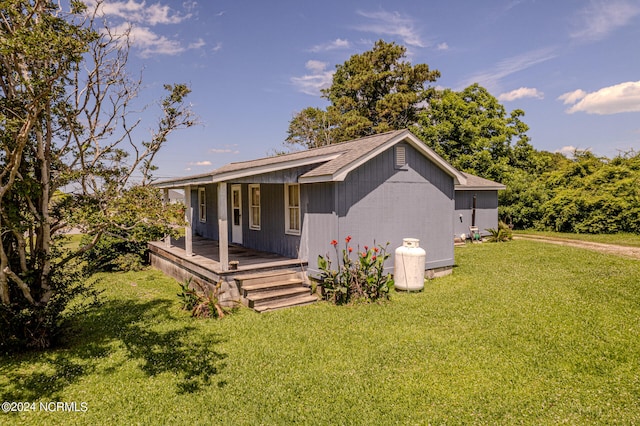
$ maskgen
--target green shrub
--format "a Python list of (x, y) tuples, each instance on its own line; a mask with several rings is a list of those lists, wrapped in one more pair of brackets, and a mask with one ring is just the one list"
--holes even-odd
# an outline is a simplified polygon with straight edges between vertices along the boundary
[[(33, 305), (23, 298), (14, 297), (15, 302), (11, 304), (0, 303), (0, 354), (5, 354), (35, 349), (36, 350), (46, 349), (55, 346), (60, 336), (69, 324), (69, 320), (79, 313), (99, 304), (98, 297), (100, 292), (94, 289), (83, 269), (77, 262), (71, 261), (66, 264), (64, 269), (59, 268), (51, 275), (49, 284), (56, 290), (46, 305)], [(17, 292), (13, 287), (10, 291)], [(33, 275), (28, 277), (33, 280)], [(11, 295), (17, 296), (15, 292)]]
[(512, 240), (513, 236), (511, 228), (503, 221), (499, 221), (498, 228), (496, 229), (492, 228), (486, 229), (491, 235), (486, 239), (490, 242), (506, 242)]
[(351, 257), (354, 248), (348, 245), (352, 239), (349, 235), (345, 239), (345, 248), (339, 256), (336, 239), (331, 242), (335, 249), (338, 260), (338, 270), (331, 269), (331, 261), (328, 256), (318, 256), (318, 266), (322, 272), (319, 281), (323, 288), (323, 298), (335, 304), (345, 304), (356, 300), (369, 302), (381, 299), (388, 299), (390, 290), (393, 286), (393, 280), (390, 274), (384, 274), (384, 264), (390, 255), (386, 252), (389, 242), (384, 246), (379, 245), (372, 248), (365, 246), (363, 252), (356, 251), (358, 258), (354, 261)]
[(205, 284), (193, 281), (189, 279), (180, 284), (181, 292), (177, 294), (181, 300), (183, 309), (191, 312), (192, 317), (201, 318), (221, 318), (235, 311), (238, 306), (234, 306), (230, 308), (222, 305), (219, 299), (221, 292), (222, 281), (218, 282), (216, 286), (212, 289)]
[[(147, 241), (133, 241), (114, 235), (104, 235), (93, 248), (85, 253), (83, 257), (87, 264), (88, 270), (94, 272), (133, 271), (141, 270), (147, 261)], [(91, 236), (85, 236), (81, 242), (82, 245), (88, 244), (91, 240)]]

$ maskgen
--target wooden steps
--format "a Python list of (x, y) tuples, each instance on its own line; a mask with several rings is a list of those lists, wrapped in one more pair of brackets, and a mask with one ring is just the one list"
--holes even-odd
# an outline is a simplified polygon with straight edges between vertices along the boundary
[(289, 270), (282, 270), (246, 275), (242, 275), (234, 277), (240, 291), (243, 304), (253, 309), (258, 312), (263, 312), (295, 306), (299, 306), (317, 302), (317, 297), (311, 294), (310, 288), (304, 284), (303, 280), (299, 278), (297, 272)]

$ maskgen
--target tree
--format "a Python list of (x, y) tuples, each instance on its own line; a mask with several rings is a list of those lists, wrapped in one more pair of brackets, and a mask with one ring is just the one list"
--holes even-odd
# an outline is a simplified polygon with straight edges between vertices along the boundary
[(538, 227), (561, 232), (594, 233), (612, 233), (623, 232), (640, 233), (640, 154), (631, 154), (619, 155), (613, 159), (601, 158), (587, 151), (576, 151), (572, 160), (567, 162), (558, 170), (545, 174), (541, 178), (549, 192), (549, 196), (545, 203), (540, 206), (541, 216)]
[[(164, 114), (150, 140), (138, 142), (132, 133), (141, 121), (131, 121), (130, 105), (137, 95), (141, 81), (131, 80), (126, 72), (128, 53), (128, 34), (115, 34), (106, 27), (102, 28), (96, 14), (79, 1), (72, 1), (68, 12), (63, 12), (58, 5), (46, 0), (5, 0), (0, 2), (0, 127), (2, 131), (0, 138), (0, 274), (0, 352), (27, 346), (45, 348), (52, 344), (63, 319), (62, 313), (75, 296), (92, 294), (77, 258), (93, 247), (103, 235), (116, 231), (134, 236), (145, 227), (155, 227), (163, 233), (170, 232), (171, 221), (176, 219), (176, 210), (155, 208), (159, 193), (146, 185), (152, 180), (154, 157), (174, 130), (194, 125), (194, 117), (184, 100), (190, 90), (184, 84), (166, 85), (169, 95), (159, 104)], [(71, 251), (62, 251), (60, 233), (70, 226), (78, 226), (91, 237), (89, 243)], [(140, 185), (132, 184), (132, 175), (136, 171), (142, 175)]]
[(559, 153), (553, 153), (542, 151), (537, 151), (532, 148), (526, 148), (516, 145), (513, 157), (515, 158), (513, 166), (505, 176), (506, 189), (499, 192), (499, 209), (500, 217), (507, 223), (517, 229), (531, 229), (536, 228), (540, 225), (543, 213), (542, 207), (552, 195), (545, 181), (546, 177), (551, 173), (564, 167), (569, 161), (565, 156)]
[(327, 111), (312, 107), (308, 107), (296, 114), (291, 121), (289, 125), (288, 136), (285, 142), (293, 146), (300, 145), (306, 149), (310, 149), (332, 144), (332, 134), (335, 128)]
[(437, 93), (430, 102), (430, 108), (421, 112), (419, 122), (414, 131), (428, 145), (458, 169), (484, 177), (502, 182), (506, 172), (511, 167), (525, 168), (532, 167), (531, 158), (533, 151), (526, 133), (528, 126), (520, 120), (525, 113), (517, 108), (508, 115), (503, 105), (484, 88), (476, 83), (459, 92), (447, 89)]
[(414, 66), (404, 60), (406, 52), (406, 47), (378, 40), (370, 51), (354, 55), (348, 60), (336, 68), (331, 87), (322, 91), (323, 97), (331, 102), (325, 111), (315, 108), (308, 108), (298, 113), (290, 123), (286, 143), (292, 145), (298, 144), (308, 148), (323, 144), (334, 143), (388, 131), (407, 128), (417, 121), (419, 111), (423, 110), (434, 89), (424, 85), (430, 82), (434, 82), (440, 75), (439, 71), (430, 69), (427, 64), (418, 64)]

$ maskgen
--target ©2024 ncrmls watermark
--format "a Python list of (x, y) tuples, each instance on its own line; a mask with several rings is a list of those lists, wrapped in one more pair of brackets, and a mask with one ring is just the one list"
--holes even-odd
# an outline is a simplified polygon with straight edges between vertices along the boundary
[(36, 402), (31, 402), (21, 401), (17, 402), (13, 401), (4, 401), (2, 404), (2, 412), (6, 413), (13, 412), (88, 412), (88, 402), (66, 402), (58, 401)]

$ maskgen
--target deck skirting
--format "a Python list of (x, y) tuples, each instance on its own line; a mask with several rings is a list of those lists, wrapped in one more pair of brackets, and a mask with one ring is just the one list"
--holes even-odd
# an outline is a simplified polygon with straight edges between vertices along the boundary
[[(242, 274), (280, 270), (285, 269), (295, 271), (306, 281), (306, 262), (295, 259), (289, 259), (270, 254), (266, 254), (241, 247), (234, 247), (232, 253), (236, 254), (229, 260), (236, 260), (238, 265), (236, 270), (222, 271), (213, 251), (209, 248), (206, 255), (187, 255), (184, 249), (175, 245), (168, 247), (162, 242), (150, 242), (149, 247), (149, 260), (152, 267), (181, 282), (189, 281), (212, 288), (222, 281), (219, 297), (220, 302), (224, 305), (231, 305), (241, 301), (241, 294), (237, 284), (235, 278)], [(217, 248), (217, 242), (199, 240), (200, 246), (207, 244)]]

